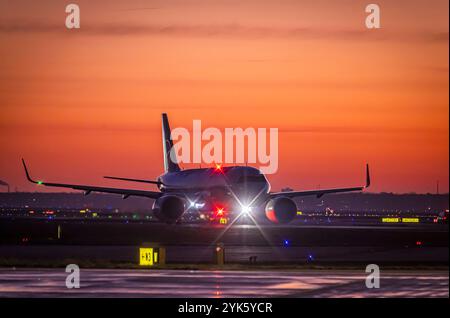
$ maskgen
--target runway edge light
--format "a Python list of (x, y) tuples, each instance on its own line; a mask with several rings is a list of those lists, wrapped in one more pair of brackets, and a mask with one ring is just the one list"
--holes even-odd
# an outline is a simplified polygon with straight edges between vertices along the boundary
[(214, 251), (214, 253), (215, 263), (220, 266), (223, 266), (225, 262), (225, 255), (224, 244), (222, 243), (218, 243), (215, 248)]

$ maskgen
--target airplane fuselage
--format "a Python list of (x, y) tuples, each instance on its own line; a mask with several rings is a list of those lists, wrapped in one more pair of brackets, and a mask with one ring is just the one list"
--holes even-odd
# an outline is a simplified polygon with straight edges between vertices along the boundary
[(233, 166), (229, 167), (190, 169), (173, 172), (168, 172), (158, 177), (160, 191), (166, 193), (183, 193), (190, 202), (202, 201), (207, 203), (207, 209), (212, 204), (224, 202), (231, 202), (230, 206), (241, 205), (249, 205), (255, 207), (266, 201), (270, 188), (270, 184), (264, 175), (256, 168), (244, 166)]

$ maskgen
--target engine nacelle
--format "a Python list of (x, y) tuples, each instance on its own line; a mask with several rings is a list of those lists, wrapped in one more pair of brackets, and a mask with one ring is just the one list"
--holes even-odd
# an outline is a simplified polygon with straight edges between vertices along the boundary
[(297, 213), (297, 207), (295, 203), (292, 199), (285, 197), (279, 197), (270, 200), (267, 204), (265, 210), (266, 216), (271, 222), (276, 223), (285, 224), (291, 222), (295, 217)]
[(174, 195), (166, 195), (159, 198), (155, 201), (153, 205), (152, 210), (155, 216), (160, 220), (167, 223), (175, 223), (181, 216), (185, 210), (185, 200), (178, 196)]

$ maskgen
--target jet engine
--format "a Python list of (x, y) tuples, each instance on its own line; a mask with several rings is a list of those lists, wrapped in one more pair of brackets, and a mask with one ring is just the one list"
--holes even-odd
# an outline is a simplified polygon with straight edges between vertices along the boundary
[(160, 220), (167, 223), (175, 223), (181, 216), (185, 210), (185, 200), (175, 195), (166, 195), (159, 198), (155, 201), (153, 205), (152, 210), (155, 216)]
[(297, 213), (297, 207), (295, 203), (292, 199), (285, 197), (278, 197), (270, 200), (267, 204), (265, 210), (266, 216), (271, 222), (276, 223), (285, 224), (291, 222), (295, 217)]

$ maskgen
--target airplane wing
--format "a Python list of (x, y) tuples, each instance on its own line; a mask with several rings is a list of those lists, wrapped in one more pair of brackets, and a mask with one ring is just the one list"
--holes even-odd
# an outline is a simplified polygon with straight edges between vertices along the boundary
[(292, 197), (315, 195), (319, 198), (326, 194), (333, 193), (348, 192), (357, 191), (361, 191), (370, 186), (370, 180), (369, 167), (367, 163), (366, 168), (366, 182), (365, 186), (353, 187), (340, 188), (326, 189), (313, 190), (299, 191), (294, 191), (280, 192), (270, 193), (270, 198), (279, 197), (277, 196)]
[(158, 185), (163, 184), (162, 182), (158, 181), (142, 179), (124, 178), (123, 177), (105, 176), (103, 178), (116, 180), (127, 181), (145, 183), (155, 184)]
[(52, 187), (59, 187), (68, 188), (85, 191), (86, 196), (92, 192), (99, 192), (117, 194), (121, 194), (124, 199), (130, 196), (137, 196), (150, 198), (155, 199), (159, 198), (163, 194), (160, 192), (148, 191), (142, 190), (124, 189), (103, 187), (84, 185), (67, 184), (57, 183), (53, 183), (41, 181), (36, 181), (31, 178), (23, 158), (22, 161), (28, 181), (36, 184), (41, 185)]

